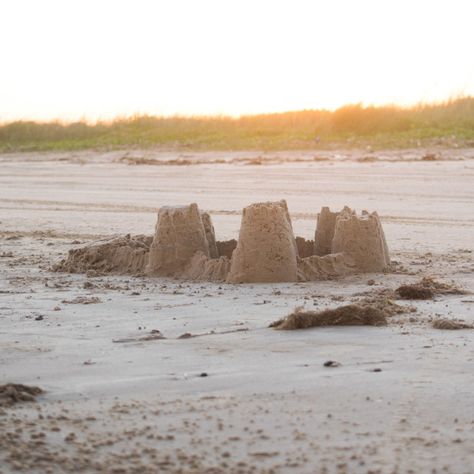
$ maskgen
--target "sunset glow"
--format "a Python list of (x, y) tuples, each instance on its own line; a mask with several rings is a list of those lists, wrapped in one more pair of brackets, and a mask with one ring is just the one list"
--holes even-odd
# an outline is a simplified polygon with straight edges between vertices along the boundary
[(20, 119), (105, 119), (120, 115), (142, 114), (165, 115), (242, 114), (316, 108), (334, 108), (349, 103), (410, 105), (421, 101), (438, 101), (462, 94), (474, 94), (474, 31), (472, 24), (474, 9), (470, 0), (438, 1), (252, 1), (184, 0), (162, 1), (118, 1), (4, 0), (0, 5), (0, 36), (3, 64), (0, 76), (0, 121)]

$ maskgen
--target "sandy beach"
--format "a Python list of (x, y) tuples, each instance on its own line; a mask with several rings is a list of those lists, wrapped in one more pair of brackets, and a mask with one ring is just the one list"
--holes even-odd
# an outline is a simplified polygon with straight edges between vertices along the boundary
[[(38, 386), (45, 391), (32, 402), (0, 407), (0, 472), (215, 473), (472, 473), (474, 464), (474, 329), (440, 330), (431, 325), (436, 318), (458, 319), (474, 325), (474, 149), (440, 149), (376, 152), (367, 151), (187, 153), (133, 150), (106, 152), (0, 154), (0, 384), (15, 383)], [(218, 240), (238, 237), (242, 208), (252, 203), (286, 199), (296, 235), (313, 240), (317, 215), (323, 205), (339, 211), (343, 206), (379, 212), (393, 263), (390, 272), (354, 275), (327, 281), (263, 284), (226, 284), (124, 275), (91, 276), (50, 271), (72, 249), (114, 236), (153, 234), (158, 207), (196, 203), (212, 217)], [(418, 281), (425, 276), (463, 288), (463, 294), (443, 294), (427, 300), (395, 300), (408, 310), (391, 317), (386, 327), (330, 327), (281, 332), (267, 326), (299, 307), (314, 310), (338, 307)], [(324, 366), (330, 360), (341, 365)]]

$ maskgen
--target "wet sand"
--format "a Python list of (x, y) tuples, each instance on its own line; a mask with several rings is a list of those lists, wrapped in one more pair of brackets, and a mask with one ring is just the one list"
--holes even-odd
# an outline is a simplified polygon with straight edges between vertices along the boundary
[[(470, 473), (474, 462), (473, 330), (448, 331), (431, 328), (435, 317), (459, 318), (474, 324), (474, 295), (443, 295), (427, 301), (396, 301), (417, 309), (391, 318), (387, 327), (339, 327), (276, 332), (267, 326), (299, 306), (319, 310), (357, 301), (364, 296), (430, 276), (474, 290), (474, 164), (472, 150), (414, 150), (376, 154), (344, 152), (325, 153), (326, 160), (313, 159), (318, 154), (280, 154), (268, 164), (254, 164), (263, 154), (190, 154), (187, 165), (128, 164), (123, 156), (149, 156), (148, 152), (1, 155), (0, 159), (0, 383), (14, 382), (40, 386), (47, 392), (36, 401), (0, 409), (0, 471), (38, 472), (174, 472), (342, 472), (437, 472)], [(324, 205), (379, 211), (395, 266), (393, 273), (352, 276), (338, 281), (285, 284), (232, 285), (116, 276), (92, 277), (49, 272), (49, 268), (72, 248), (110, 235), (152, 234), (158, 206), (194, 202), (212, 215), (218, 240), (236, 238), (243, 207), (253, 202), (286, 198), (296, 234), (313, 239), (317, 211)], [(151, 158), (171, 161), (182, 158), (178, 154), (154, 154)], [(436, 153), (440, 160), (422, 160), (427, 153)], [(328, 359), (341, 363), (339, 367), (324, 367)], [(206, 164), (206, 159), (222, 159), (225, 163)], [(151, 337), (158, 329), (167, 339)]]

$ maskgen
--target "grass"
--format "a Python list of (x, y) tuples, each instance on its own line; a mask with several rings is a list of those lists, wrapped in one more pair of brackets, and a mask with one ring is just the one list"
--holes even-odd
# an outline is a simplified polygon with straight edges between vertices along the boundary
[(474, 97), (465, 97), (437, 104), (419, 105), (409, 108), (403, 108), (394, 106), (366, 107), (359, 105), (349, 105), (333, 111), (313, 110), (245, 116), (239, 118), (223, 117), (168, 117), (138, 116), (93, 124), (82, 122), (73, 123), (18, 121), (0, 125), (0, 152), (25, 151), (60, 151), (90, 149), (146, 148), (157, 147), (198, 150), (251, 150), (329, 149), (339, 147), (405, 148), (425, 145), (458, 146), (474, 146)]

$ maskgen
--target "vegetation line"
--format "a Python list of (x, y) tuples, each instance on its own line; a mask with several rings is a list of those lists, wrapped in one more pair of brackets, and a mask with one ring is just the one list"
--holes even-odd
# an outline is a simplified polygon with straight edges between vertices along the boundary
[(457, 147), (474, 146), (474, 97), (465, 97), (441, 103), (403, 108), (394, 106), (366, 107), (359, 105), (348, 105), (334, 111), (313, 110), (245, 116), (239, 118), (223, 117), (170, 117), (138, 116), (93, 124), (82, 122), (75, 123), (18, 121), (0, 125), (0, 152), (25, 151), (60, 151), (90, 149), (148, 148), (158, 147), (174, 149), (207, 150), (280, 150), (303, 149), (328, 149), (336, 147), (353, 147), (370, 146), (374, 148), (400, 148), (433, 145)]

